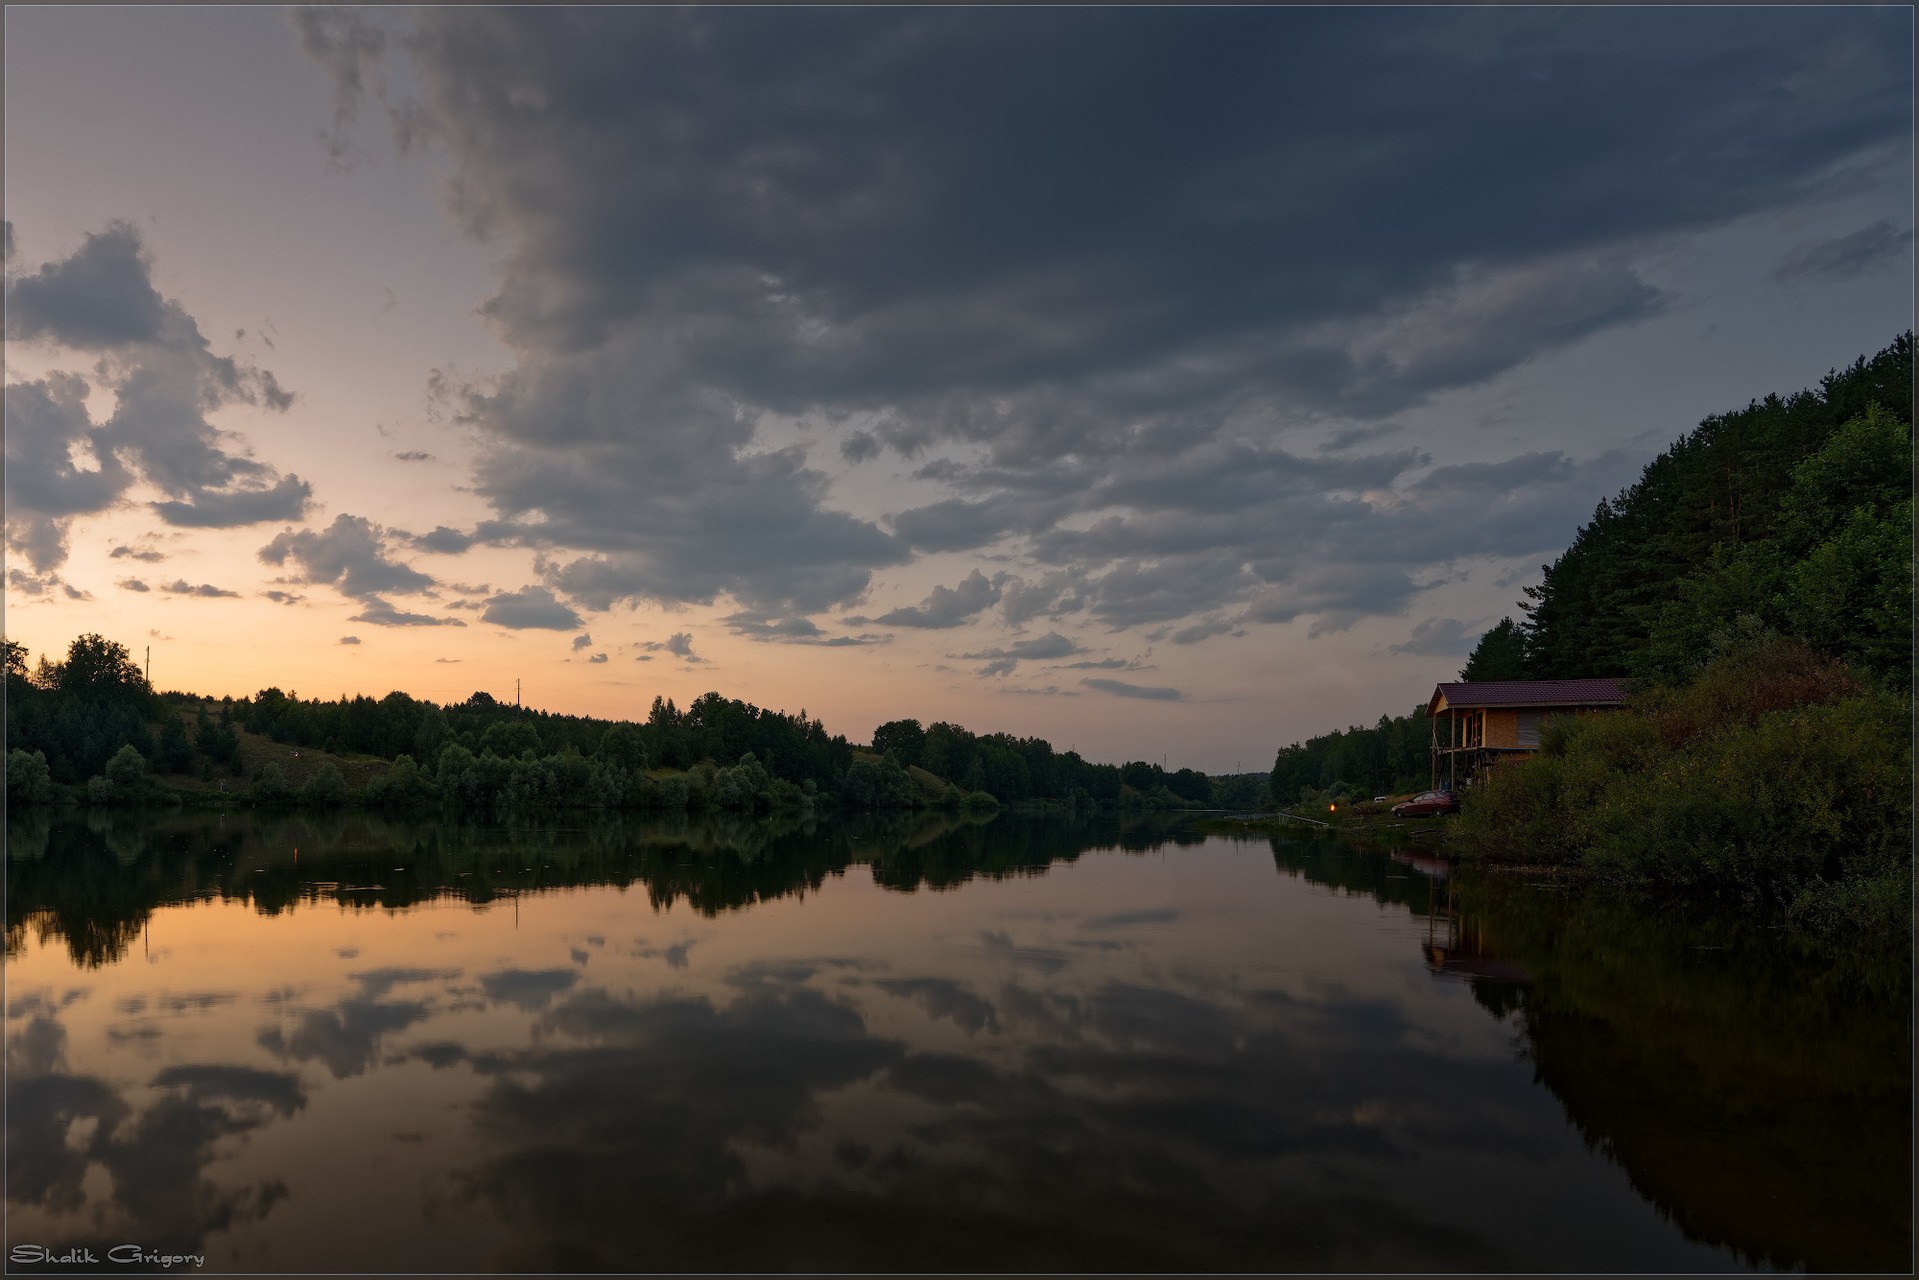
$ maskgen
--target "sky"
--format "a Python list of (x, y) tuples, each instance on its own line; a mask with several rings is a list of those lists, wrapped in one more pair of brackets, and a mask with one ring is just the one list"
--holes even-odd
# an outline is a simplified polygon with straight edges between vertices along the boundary
[(626, 718), (709, 691), (815, 717), (857, 742), (895, 717), (1042, 737), (1093, 760), (1155, 759), (1217, 773), (1266, 769), (1281, 745), (1423, 703), (1595, 510), (1704, 416), (1811, 384), (1913, 326), (1913, 11), (1908, 7), (1474, 8), (7, 8), (5, 12), (6, 634), (56, 658), (84, 631), (125, 643), (162, 690), (513, 698), (553, 711)]

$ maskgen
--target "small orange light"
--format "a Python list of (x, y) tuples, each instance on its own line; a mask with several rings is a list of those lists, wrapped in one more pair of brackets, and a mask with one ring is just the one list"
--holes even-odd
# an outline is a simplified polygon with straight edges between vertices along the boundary
[(1336, 811), (1336, 804), (1329, 804), (1329, 812), (1333, 812)]

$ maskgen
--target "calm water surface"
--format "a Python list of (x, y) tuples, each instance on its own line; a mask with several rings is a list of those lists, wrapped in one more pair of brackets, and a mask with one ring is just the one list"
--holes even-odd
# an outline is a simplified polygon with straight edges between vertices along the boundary
[(1551, 887), (1463, 882), (1418, 852), (1186, 836), (1176, 826), (1012, 819), (818, 824), (615, 820), (498, 827), (372, 818), (122, 817), (13, 822), (7, 865), (8, 1244), (204, 1254), (208, 1271), (833, 1270), (1908, 1270), (1912, 1261), (1910, 959), (1819, 956), (1770, 931), (1640, 906), (1575, 903)]

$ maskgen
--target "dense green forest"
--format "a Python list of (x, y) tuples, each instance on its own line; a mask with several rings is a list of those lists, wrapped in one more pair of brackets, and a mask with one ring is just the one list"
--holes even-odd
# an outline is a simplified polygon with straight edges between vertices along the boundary
[(1911, 925), (1913, 501), (1911, 334), (1810, 390), (1708, 419), (1647, 467), (1639, 483), (1604, 505), (1528, 598), (1526, 621), (1487, 635), (1472, 662), (1500, 677), (1631, 676), (1635, 687), (1625, 714), (1577, 718), (1547, 727), (1538, 755), (1497, 769), (1469, 792), (1450, 845), (1465, 857), (1575, 867), (1617, 883), (1667, 885), (1778, 913), (1802, 926), (1903, 936)]
[[(1912, 632), (1912, 334), (1906, 333), (1876, 355), (1830, 373), (1813, 389), (1753, 401), (1746, 408), (1708, 418), (1647, 465), (1637, 483), (1605, 502), (1521, 602), (1521, 619), (1506, 618), (1483, 635), (1459, 675), (1462, 680), (1634, 677), (1650, 688), (1695, 680), (1735, 634), (1765, 633), (1801, 640), (1814, 653), (1845, 662), (1867, 685), (1910, 694)], [(1272, 772), (1271, 793), (1283, 801), (1398, 791), (1422, 786), (1428, 776), (1426, 726), (1423, 709), (1321, 736), (1281, 749)]]
[(1908, 332), (1876, 355), (1825, 376), (1818, 388), (1752, 402), (1746, 408), (1708, 418), (1647, 465), (1639, 481), (1599, 507), (1568, 548), (1525, 593), (1524, 622), (1488, 634), (1473, 655), (1478, 679), (1616, 677), (1683, 678), (1703, 666), (1712, 636), (1745, 615), (1904, 688), (1911, 670), (1913, 340)]
[[(1076, 808), (1258, 807), (1265, 781), (1257, 775), (1214, 779), (1189, 768), (1169, 773), (1155, 763), (1094, 764), (1038, 738), (973, 733), (955, 724), (896, 720), (880, 727), (866, 752), (803, 711), (793, 716), (707, 692), (684, 709), (657, 697), (645, 722), (613, 721), (518, 708), (481, 693), (446, 707), (398, 693), (323, 701), (268, 688), (249, 698), (212, 700), (151, 690), (124, 646), (91, 634), (75, 640), (61, 663), (44, 657), (30, 672), (24, 647), (6, 641), (8, 802), (29, 805), (81, 798), (100, 804), (157, 802), (197, 793), (265, 805), (408, 807), (444, 801), (484, 811), (572, 807), (759, 810), (837, 804), (861, 808), (972, 807), (1041, 803)], [(290, 777), (290, 761), (245, 760), (242, 733), (371, 766), (325, 764)]]

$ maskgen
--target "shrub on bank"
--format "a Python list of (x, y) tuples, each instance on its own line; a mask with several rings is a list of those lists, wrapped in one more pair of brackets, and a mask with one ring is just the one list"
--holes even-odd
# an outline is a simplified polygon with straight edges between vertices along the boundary
[(1503, 767), (1470, 791), (1451, 838), (1457, 853), (1494, 861), (1577, 865), (1615, 881), (1656, 883), (1795, 910), (1807, 918), (1872, 917), (1910, 873), (1911, 771), (1908, 703), (1897, 694), (1866, 690), (1842, 665), (1821, 660), (1798, 642), (1769, 637), (1722, 656), (1686, 688), (1649, 690), (1624, 713), (1580, 718), (1550, 727), (1537, 757)]

